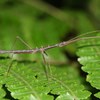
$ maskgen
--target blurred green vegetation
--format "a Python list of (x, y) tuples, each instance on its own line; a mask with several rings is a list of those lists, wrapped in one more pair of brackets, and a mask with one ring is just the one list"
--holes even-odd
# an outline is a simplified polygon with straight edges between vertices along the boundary
[[(30, 0), (1, 0), (0, 3), (0, 49), (8, 50), (13, 49), (29, 49), (19, 42), (17, 41), (14, 47), (13, 48), (13, 43), (15, 40), (16, 36), (20, 36), (23, 39), (33, 48), (39, 47), (43, 46), (57, 43), (63, 41), (67, 40), (79, 34), (79, 33), (83, 33), (94, 30), (99, 29), (99, 20), (100, 20), (98, 16), (99, 16), (99, 8), (98, 3), (99, 5), (99, 0), (93, 1), (95, 0), (86, 0), (83, 2), (80, 0), (75, 0), (77, 1), (71, 0), (61, 0), (63, 1), (57, 0), (32, 0), (34, 1)], [(60, 60), (65, 58), (60, 55), (61, 54), (59, 50), (56, 49), (51, 52), (54, 52), (49, 54), (55, 56), (53, 57), (60, 56), (56, 58), (58, 58), (62, 57)], [(73, 47), (73, 46), (71, 47), (72, 49)], [(70, 47), (69, 49), (70, 52)], [(59, 56), (58, 54), (59, 52)]]
[[(22, 43), (18, 40), (17, 41), (15, 36), (19, 36), (30, 45), (33, 49), (37, 47), (46, 46), (58, 43), (62, 41), (66, 41), (80, 34), (82, 34), (90, 31), (99, 30), (100, 28), (100, 0), (0, 0), (0, 50), (9, 50), (26, 49), (30, 49), (27, 47)], [(61, 64), (69, 64), (75, 67), (79, 66), (77, 62), (77, 58), (75, 54), (77, 48), (75, 44), (74, 44), (61, 48), (48, 50), (47, 53), (49, 56), (52, 64), (60, 65)], [(40, 54), (21, 54), (23, 55), (19, 55), (13, 56), (16, 58), (14, 59), (23, 60), (30, 60), (32, 61), (36, 60), (41, 61)], [(1, 56), (9, 56), (9, 54), (5, 55), (0, 55)], [(16, 40), (16, 44), (14, 41)], [(83, 72), (81, 73), (80, 71), (81, 75)]]

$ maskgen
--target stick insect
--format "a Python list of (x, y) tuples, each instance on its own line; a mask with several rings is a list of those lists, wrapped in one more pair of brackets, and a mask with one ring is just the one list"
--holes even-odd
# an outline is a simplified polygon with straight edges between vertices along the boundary
[[(27, 50), (0, 50), (0, 54), (10, 53), (13, 54), (24, 54), (29, 53), (27, 54), (31, 53), (32, 54), (40, 52), (41, 53), (43, 58), (44, 64), (47, 64), (45, 56), (46, 55), (46, 51), (53, 48), (57, 48), (58, 46), (58, 48), (63, 47), (78, 41), (84, 40), (95, 39), (100, 38), (100, 36), (96, 36), (95, 34), (100, 32), (99, 30), (97, 31), (88, 32), (84, 34), (82, 34), (71, 39), (70, 40), (61, 42), (56, 44), (43, 47), (39, 48), (32, 49), (24, 40), (17, 36), (17, 40), (18, 39), (24, 44), (31, 49)], [(50, 74), (51, 73), (50, 68), (51, 67), (45, 66), (44, 70), (45, 68), (45, 72), (48, 79), (48, 72)], [(9, 73), (11, 66), (11, 64), (8, 68), (7, 73)], [(88, 36), (91, 35), (93, 36)]]

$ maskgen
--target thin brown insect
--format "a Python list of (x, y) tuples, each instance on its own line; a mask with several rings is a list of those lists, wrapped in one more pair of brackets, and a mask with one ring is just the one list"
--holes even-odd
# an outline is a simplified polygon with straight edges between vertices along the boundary
[[(100, 36), (96, 36), (95, 33), (99, 33), (100, 31), (99, 30), (97, 31), (87, 32), (87, 33), (77, 36), (67, 41), (65, 41), (52, 45), (51, 45), (44, 47), (32, 49), (25, 41), (24, 43), (24, 39), (23, 41), (20, 37), (17, 36), (17, 40), (18, 39), (24, 44), (31, 49), (27, 50), (0, 50), (0, 54), (10, 53), (15, 54), (21, 54), (32, 53), (33, 54), (39, 52), (42, 54), (43, 59), (45, 66), (44, 64), (45, 68), (44, 66), (45, 70), (45, 72), (48, 79), (48, 73), (51, 74), (50, 67), (48, 66), (47, 68), (47, 64), (45, 56), (47, 50), (54, 48), (67, 46), (69, 44), (79, 41), (84, 40), (95, 39), (100, 38)], [(10, 69), (12, 65), (12, 62), (8, 68), (7, 73), (8, 74)], [(88, 36), (90, 33), (90, 35), (92, 34), (95, 36)], [(13, 58), (13, 55), (12, 56)]]
[[(20, 54), (31, 53), (35, 53), (40, 52), (41, 53), (47, 51), (49, 49), (55, 48), (58, 47), (63, 47), (67, 45), (81, 40), (85, 40), (97, 38), (100, 38), (100, 36), (89, 36), (80, 38), (78, 37), (84, 36), (90, 34), (100, 32), (98, 31), (91, 31), (93, 32), (89, 32), (85, 34), (80, 35), (67, 41), (64, 41), (53, 45), (45, 46), (47, 47), (38, 48), (27, 50), (0, 50), (0, 54), (11, 53), (16, 54)], [(25, 41), (24, 44), (26, 44)], [(23, 41), (22, 39), (21, 41)]]

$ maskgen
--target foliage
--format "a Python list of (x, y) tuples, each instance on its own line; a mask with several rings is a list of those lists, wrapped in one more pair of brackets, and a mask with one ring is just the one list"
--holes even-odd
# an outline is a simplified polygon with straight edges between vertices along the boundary
[[(78, 59), (79, 61), (83, 66), (82, 65), (82, 70), (88, 73), (87, 78), (86, 76), (86, 81), (88, 81), (93, 87), (97, 89), (100, 90), (100, 82), (99, 77), (100, 79), (99, 75), (100, 77), (100, 69), (99, 71), (100, 67), (99, 63), (100, 55), (99, 51), (100, 47), (100, 43), (99, 39), (94, 39), (86, 41), (81, 41), (79, 45), (79, 49), (78, 50), (77, 55), (81, 57)], [(95, 96), (99, 97), (100, 91), (97, 92), (99, 93), (95, 94)], [(100, 35), (100, 33), (97, 34)]]
[[(21, 55), (15, 54), (0, 54), (0, 100), (8, 100), (6, 99), (15, 100), (91, 100), (100, 98), (100, 82), (99, 78), (100, 74), (99, 61), (100, 38), (95, 38), (93, 39), (79, 40), (76, 45), (74, 42), (72, 45), (68, 45), (64, 47), (51, 49), (46, 52), (47, 56), (46, 60), (50, 65), (50, 73), (46, 72), (45, 68), (47, 65), (43, 63), (43, 59), (41, 59), (41, 54), (37, 53), (38, 54), (19, 54)], [(30, 48), (26, 47), (22, 44), (21, 44), (20, 40), (15, 40), (16, 36), (20, 36), (25, 42), (29, 44), (32, 49), (37, 47), (46, 46), (58, 43), (62, 41), (66, 41), (73, 37), (85, 32), (100, 29), (100, 22), (99, 18), (100, 12), (99, 0), (84, 0), (84, 3), (80, 0), (74, 1), (71, 4), (70, 0), (60, 0), (60, 4), (54, 3), (54, 4), (49, 0), (1, 0), (0, 3), (0, 50), (16, 50), (30, 49)], [(92, 34), (92, 31), (89, 37), (99, 35), (100, 37), (100, 32)], [(82, 67), (82, 69), (77, 63), (77, 58), (75, 54), (77, 51), (78, 60)], [(11, 68), (7, 76), (7, 71), (8, 67), (12, 67)], [(45, 2), (50, 2), (51, 6)], [(87, 73), (86, 77), (82, 75)], [(56, 2), (56, 0), (53, 1)]]
[[(49, 79), (48, 81), (44, 72), (43, 67), (44, 66), (40, 66), (42, 65), (37, 63), (26, 64), (22, 63), (14, 62), (11, 70), (9, 74), (8, 75), (10, 76), (6, 76), (5, 73), (7, 68), (5, 67), (7, 66), (1, 66), (0, 70), (1, 74), (1, 78), (0, 83), (2, 84), (6, 84), (7, 87), (10, 92), (11, 90), (11, 94), (15, 99), (26, 100), (32, 98), (34, 98), (31, 100), (53, 100), (53, 95), (49, 95), (50, 91), (52, 94), (59, 95), (56, 100), (60, 100), (64, 99), (69, 98), (69, 100), (77, 99), (75, 100), (84, 99), (85, 99), (90, 96), (90, 92), (86, 90), (85, 89), (84, 87), (81, 83), (80, 78), (76, 70), (77, 69), (69, 68), (64, 68), (66, 67), (60, 68), (61, 67), (57, 68), (58, 67), (51, 66), (52, 74)], [(5, 63), (5, 60), (1, 60), (1, 63)], [(84, 96), (82, 95), (83, 93), (84, 95)]]

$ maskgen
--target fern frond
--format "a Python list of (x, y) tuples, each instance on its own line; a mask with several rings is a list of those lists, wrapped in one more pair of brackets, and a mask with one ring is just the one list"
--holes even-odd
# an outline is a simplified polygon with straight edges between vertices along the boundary
[(6, 94), (6, 92), (2, 89), (2, 85), (0, 83), (0, 100), (6, 100), (3, 98)]
[[(100, 39), (89, 39), (91, 40), (84, 41), (80, 41), (79, 43), (79, 47), (77, 53), (77, 54), (79, 57), (78, 61), (83, 65), (82, 68), (82, 70), (88, 73), (87, 78), (86, 80), (95, 88), (99, 90), (100, 90), (100, 43)], [(100, 97), (100, 91), (98, 93), (98, 97)], [(100, 33), (97, 34), (100, 36)]]
[(99, 92), (94, 95), (98, 98), (100, 98), (100, 92)]
[[(78, 100), (87, 99), (90, 95), (91, 93), (85, 89), (85, 88), (82, 84), (79, 76), (76, 69), (72, 68), (73, 67), (62, 68), (51, 66), (52, 74), (52, 76), (50, 76), (50, 80), (48, 81), (47, 79), (42, 65), (37, 63), (26, 64), (22, 63), (14, 62), (10, 72), (8, 76), (5, 76), (5, 71), (6, 73), (7, 66), (3, 65), (8, 61), (4, 60), (2, 60), (0, 61), (2, 65), (0, 67), (0, 74), (4, 75), (2, 76), (0, 76), (0, 83), (2, 84), (6, 84), (6, 86), (11, 93), (12, 97), (16, 99), (23, 100), (53, 100), (54, 98), (54, 94), (55, 95), (59, 96), (55, 99), (58, 100)], [(53, 95), (50, 95), (50, 93), (53, 94)]]

